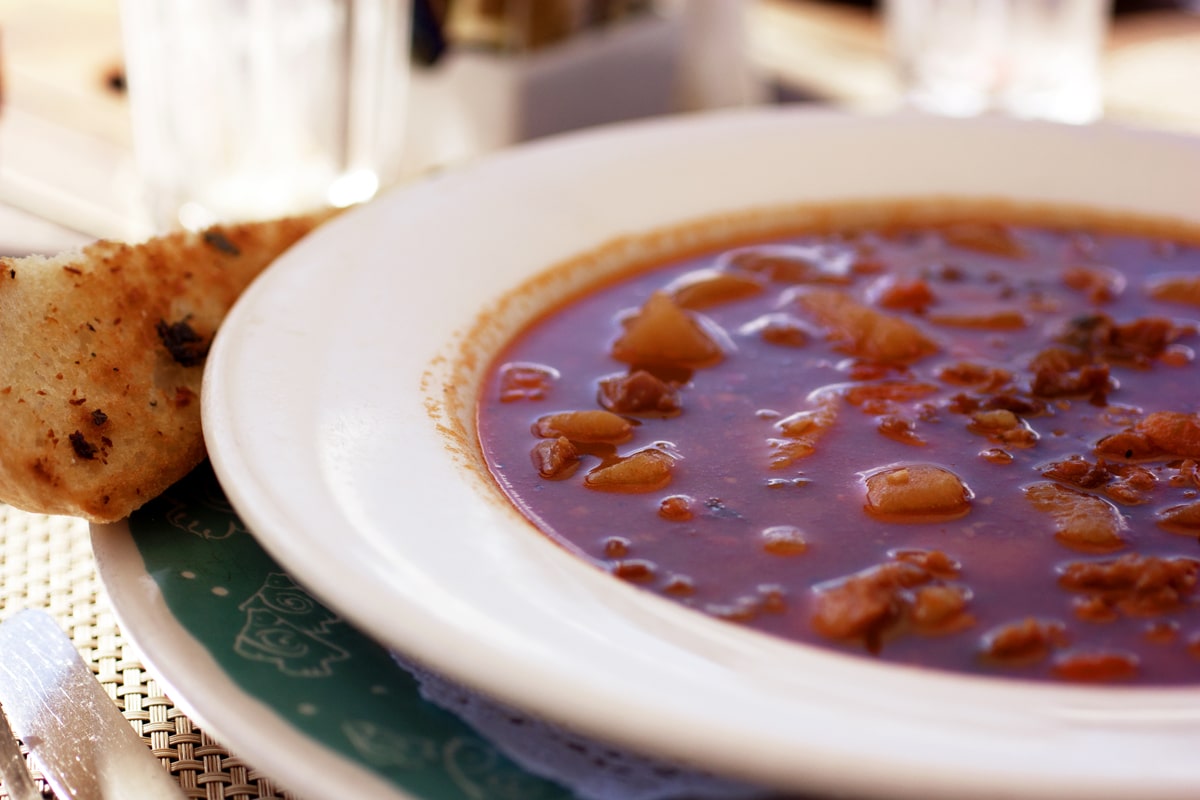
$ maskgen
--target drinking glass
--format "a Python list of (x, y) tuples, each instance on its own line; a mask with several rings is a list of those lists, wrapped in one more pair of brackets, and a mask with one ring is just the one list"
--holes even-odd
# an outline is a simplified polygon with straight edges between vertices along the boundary
[(1102, 113), (1101, 56), (1111, 10), (1110, 0), (885, 0), (884, 11), (888, 41), (905, 98), (916, 107), (932, 112), (963, 117), (995, 110), (1017, 116), (1080, 124), (1096, 120)]
[(214, 222), (268, 218), (330, 205), (343, 207), (369, 198), (399, 175), (409, 68), (410, 0), (121, 0), (121, 15), (135, 152), (153, 228), (201, 228)]

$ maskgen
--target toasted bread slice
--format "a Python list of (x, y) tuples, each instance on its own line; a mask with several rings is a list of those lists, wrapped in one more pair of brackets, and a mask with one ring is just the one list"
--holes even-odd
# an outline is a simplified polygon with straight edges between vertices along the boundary
[(215, 227), (201, 233), (180, 232), (133, 245), (102, 241), (78, 251), (51, 257), (0, 258), (0, 501), (31, 512), (78, 516), (99, 523), (121, 519), (183, 477), (205, 457), (199, 401), (205, 356), (218, 326), (240, 293), (270, 262), (331, 214), (321, 213), (303, 217)]

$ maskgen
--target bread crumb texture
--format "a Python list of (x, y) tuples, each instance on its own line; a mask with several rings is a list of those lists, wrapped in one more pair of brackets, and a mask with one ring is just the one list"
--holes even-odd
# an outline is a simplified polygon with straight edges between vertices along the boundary
[(240, 293), (271, 261), (330, 215), (325, 212), (302, 217), (215, 227), (202, 233), (178, 232), (134, 245), (105, 241), (53, 257), (0, 258), (0, 501), (30, 512), (82, 517), (95, 523), (120, 520), (187, 474), (205, 458), (199, 402), (205, 357), (218, 326)]

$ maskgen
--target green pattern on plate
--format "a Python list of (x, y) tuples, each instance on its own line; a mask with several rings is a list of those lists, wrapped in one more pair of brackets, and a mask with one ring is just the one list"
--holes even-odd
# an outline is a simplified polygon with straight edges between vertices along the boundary
[(136, 545), (172, 613), (242, 690), (273, 708), (279, 716), (309, 737), (421, 798), (480, 800), (552, 800), (571, 797), (571, 792), (526, 772), (497, 751), (458, 718), (422, 699), (414, 676), (397, 664), (385, 649), (349, 625), (295, 584), (252, 538), (227, 501), (207, 463), (162, 496), (135, 513), (128, 522)]

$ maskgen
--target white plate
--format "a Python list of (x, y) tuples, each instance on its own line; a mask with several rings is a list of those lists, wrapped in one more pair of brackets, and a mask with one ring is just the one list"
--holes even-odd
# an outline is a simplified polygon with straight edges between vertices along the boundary
[[(795, 202), (950, 195), (1068, 203), (1200, 221), (1200, 142), (1190, 138), (997, 121), (956, 122), (912, 116), (872, 119), (790, 110), (760, 110), (619, 126), (521, 148), (381, 199), (332, 222), (289, 253), (251, 288), (227, 320), (209, 359), (203, 403), (207, 442), (219, 477), (233, 503), (263, 544), (299, 581), (370, 634), (483, 692), (590, 735), (791, 790), (891, 797), (984, 797), (1195, 798), (1200, 790), (1200, 690), (1094, 689), (998, 681), (890, 666), (790, 644), (714, 621), (631, 587), (575, 559), (534, 531), (476, 474), (471, 446), (456, 448), (443, 426), (470, 425), (470, 386), (458, 361), (463, 351), (483, 355), (531, 307), (495, 302), (530, 276), (619, 237), (720, 213)], [(463, 341), (486, 310), (497, 324), (473, 342)], [(458, 420), (447, 417), (446, 391), (467, 397)]]

